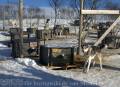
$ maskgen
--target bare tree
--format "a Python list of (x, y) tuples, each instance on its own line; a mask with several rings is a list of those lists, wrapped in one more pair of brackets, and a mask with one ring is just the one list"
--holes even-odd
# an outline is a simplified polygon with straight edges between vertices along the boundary
[(54, 25), (56, 25), (56, 20), (58, 16), (59, 12), (59, 10), (61, 6), (63, 3), (63, 1), (61, 0), (49, 0), (49, 3), (50, 5), (53, 9), (55, 14), (55, 18)]
[[(101, 1), (97, 0), (84, 0), (84, 4), (83, 2), (84, 6), (83, 9), (97, 9), (99, 5), (99, 2)], [(80, 0), (70, 0), (70, 5), (76, 14), (78, 19), (80, 17), (80, 13), (79, 15), (80, 11)], [(88, 15), (84, 15), (83, 17), (84, 21), (83, 25), (84, 25), (83, 29), (85, 29), (89, 24), (88, 25), (88, 20), (91, 21), (92, 21), (93, 17), (94, 16)]]
[(74, 18), (74, 10), (70, 8), (66, 7), (64, 7), (60, 9), (60, 17), (66, 19), (70, 19)]
[(30, 22), (30, 27), (32, 27), (32, 19), (34, 16), (35, 12), (33, 7), (29, 7), (28, 10)]
[[(70, 4), (72, 8), (73, 8), (76, 13), (78, 19), (80, 19), (80, 23), (78, 24), (80, 24), (79, 29), (79, 35), (80, 33), (79, 38), (79, 44), (78, 42), (79, 46), (81, 46), (82, 45), (84, 41), (87, 34), (86, 31), (84, 32), (85, 29), (90, 29), (87, 27), (89, 27), (91, 22), (93, 19), (93, 17), (89, 15), (82, 15), (81, 13), (82, 11), (80, 10), (85, 9), (96, 9), (97, 7), (97, 5), (99, 1), (97, 0), (70, 0)], [(79, 47), (79, 52), (81, 48)], [(80, 6), (83, 5), (82, 7)], [(78, 51), (77, 53), (79, 53)], [(81, 4), (82, 3), (84, 4)]]
[(76, 14), (77, 16), (78, 19), (80, 15), (79, 16), (80, 8), (80, 0), (70, 0), (70, 2), (69, 3), (72, 8)]

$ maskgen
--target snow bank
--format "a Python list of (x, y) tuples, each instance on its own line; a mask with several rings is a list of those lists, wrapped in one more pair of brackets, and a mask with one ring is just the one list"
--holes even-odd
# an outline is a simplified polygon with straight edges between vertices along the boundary
[(0, 41), (3, 41), (10, 40), (10, 38), (11, 37), (7, 36), (0, 34)]
[[(0, 76), (1, 74), (6, 77), (3, 78), (1, 75), (0, 78), (4, 79), (5, 78), (6, 78), (10, 80), (15, 79), (15, 80), (19, 79), (24, 78), (28, 80), (29, 79), (36, 79), (40, 80), (41, 78), (38, 76), (32, 74), (39, 72), (38, 73), (40, 72), (38, 71), (37, 70), (37, 69), (27, 66), (21, 64), (12, 59), (9, 60), (1, 61), (0, 66), (1, 71), (0, 72)], [(12, 79), (7, 76), (13, 76), (13, 78)], [(7, 87), (14, 87), (12, 86), (4, 86)], [(1, 81), (0, 83), (0, 87), (3, 87), (1, 85)], [(19, 84), (18, 82), (17, 84)], [(11, 85), (10, 83), (9, 85)], [(15, 77), (17, 78), (14, 78)], [(14, 82), (13, 83), (14, 85)]]
[(48, 69), (43, 66), (36, 65), (38, 64), (33, 60), (29, 58), (16, 58), (16, 61), (21, 64), (27, 66), (33, 67), (37, 69), (39, 69), (45, 71)]
[(1, 43), (0, 44), (0, 60), (4, 60), (12, 58), (11, 55), (11, 48), (9, 48), (5, 45)]
[(8, 32), (1, 31), (0, 34), (1, 34), (5, 36), (9, 36), (11, 34)]
[(0, 47), (4, 47), (3, 48), (8, 46), (5, 45), (0, 43)]
[(21, 64), (28, 66), (33, 66), (37, 65), (35, 61), (29, 58), (16, 58), (16, 61), (20, 63)]

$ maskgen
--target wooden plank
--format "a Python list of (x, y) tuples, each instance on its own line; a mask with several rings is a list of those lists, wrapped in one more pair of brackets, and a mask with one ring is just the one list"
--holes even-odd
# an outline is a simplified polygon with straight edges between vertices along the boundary
[(48, 69), (53, 70), (62, 69), (67, 70), (69, 68), (77, 68), (77, 65), (66, 65), (62, 66), (51, 66), (47, 67)]
[(95, 15), (111, 15), (109, 14), (113, 15), (111, 14), (118, 15), (120, 14), (120, 11), (118, 10), (82, 10), (82, 14), (86, 14)]
[(120, 20), (120, 15), (116, 20), (106, 31), (98, 40), (94, 45), (95, 46), (96, 46), (101, 43), (103, 39), (107, 36), (107, 34), (111, 33), (110, 32), (116, 25)]

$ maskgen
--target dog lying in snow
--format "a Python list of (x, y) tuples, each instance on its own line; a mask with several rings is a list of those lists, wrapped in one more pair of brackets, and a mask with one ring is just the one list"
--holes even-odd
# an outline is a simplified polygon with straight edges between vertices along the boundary
[[(83, 50), (85, 55), (88, 55), (88, 57), (86, 61), (85, 60), (84, 68), (84, 72), (88, 72), (92, 61), (93, 61), (93, 67), (95, 64), (95, 58), (97, 57), (99, 61), (100, 66), (100, 70), (102, 70), (102, 58), (101, 49), (103, 48), (107, 48), (107, 45), (100, 45), (98, 46), (86, 46), (88, 47), (84, 46), (83, 45)], [(86, 65), (87, 66), (87, 70), (86, 67)], [(89, 65), (87, 65), (87, 64), (88, 64)]]

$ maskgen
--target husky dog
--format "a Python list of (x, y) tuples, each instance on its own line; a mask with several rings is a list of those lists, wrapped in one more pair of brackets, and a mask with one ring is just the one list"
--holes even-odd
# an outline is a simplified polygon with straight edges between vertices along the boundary
[[(102, 58), (101, 49), (103, 48), (107, 48), (107, 45), (101, 45), (97, 46), (83, 46), (83, 50), (85, 55), (88, 55), (88, 57), (86, 61), (85, 60), (84, 68), (84, 72), (88, 72), (92, 61), (93, 59), (93, 67), (95, 64), (95, 59), (97, 56), (98, 60), (99, 58), (100, 70), (102, 70)], [(87, 65), (87, 70), (86, 68)], [(87, 64), (88, 62), (88, 66)]]

